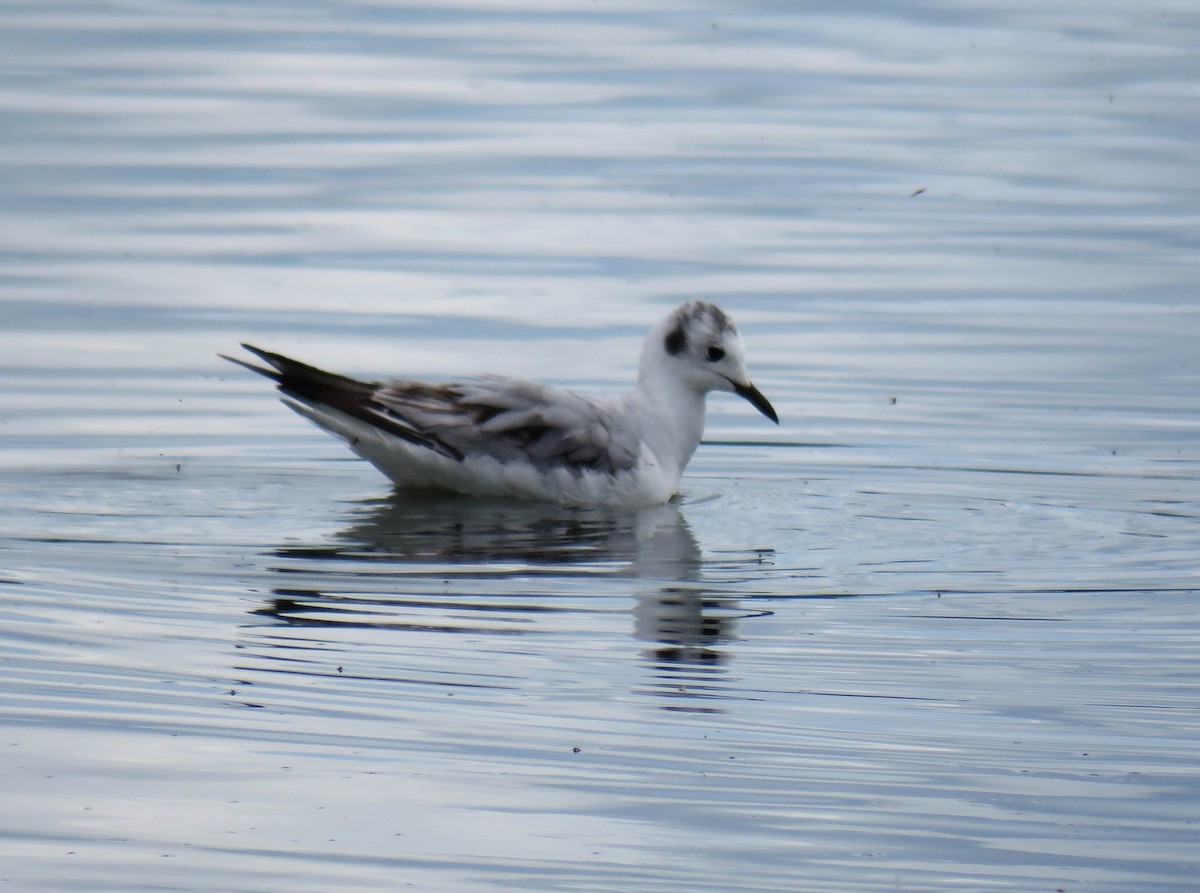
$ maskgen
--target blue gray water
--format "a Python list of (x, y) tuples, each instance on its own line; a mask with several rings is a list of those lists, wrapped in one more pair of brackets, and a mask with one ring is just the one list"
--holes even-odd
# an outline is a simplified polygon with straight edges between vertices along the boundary
[[(0, 888), (24, 891), (857, 891), (1192, 891), (1200, 864), (1200, 97), (1200, 19), (1190, 2), (844, 5), (755, 3), (344, 3), (148, 2), (3, 5), (0, 25)], [(628, 385), (643, 332), (679, 299), (715, 298), (740, 321), (756, 381), (781, 413), (777, 429), (739, 400), (719, 395), (678, 505), (624, 513), (396, 497), (376, 472), (278, 404), (265, 383), (216, 359), (245, 339), (351, 374), (437, 377), (492, 371), (529, 375), (599, 394)]]

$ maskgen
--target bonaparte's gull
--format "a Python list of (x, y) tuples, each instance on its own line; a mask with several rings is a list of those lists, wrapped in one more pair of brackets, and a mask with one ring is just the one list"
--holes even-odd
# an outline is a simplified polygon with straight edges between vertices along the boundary
[(340, 438), (403, 489), (432, 489), (475, 495), (555, 502), (568, 505), (642, 506), (663, 503), (676, 494), (680, 479), (703, 434), (707, 392), (719, 390), (737, 393), (778, 425), (777, 413), (747, 375), (743, 341), (731, 319), (712, 303), (693, 301), (681, 305), (651, 331), (642, 350), (637, 384), (630, 392), (616, 398), (592, 398), (536, 382), (499, 376), (485, 376), (459, 383), (433, 384), (404, 380), (365, 382), (324, 371), (284, 356), (243, 344), (271, 368), (224, 357), (275, 381), (289, 407)]

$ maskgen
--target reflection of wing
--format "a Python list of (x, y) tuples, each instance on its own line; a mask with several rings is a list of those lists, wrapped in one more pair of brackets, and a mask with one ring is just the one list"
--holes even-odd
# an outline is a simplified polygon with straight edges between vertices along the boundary
[(432, 561), (466, 565), (466, 574), (477, 573), (475, 565), (495, 562), (577, 566), (594, 573), (601, 568), (615, 575), (683, 582), (699, 578), (701, 558), (697, 543), (678, 507), (672, 504), (629, 511), (576, 509), (543, 504), (484, 499), (462, 499), (394, 494), (384, 499), (366, 501), (354, 524), (338, 533), (336, 546), (303, 547), (289, 546), (279, 553), (319, 559), (395, 561), (398, 572), (405, 565)]
[(608, 406), (564, 390), (529, 381), (490, 376), (462, 384), (434, 386), (411, 382), (388, 382), (373, 393), (373, 402), (389, 415), (405, 421), (422, 434), (433, 438), (461, 456), (486, 455), (503, 462), (526, 459), (540, 465), (593, 470), (609, 473), (631, 469), (636, 462), (639, 444), (636, 432), (618, 430)]
[(243, 345), (274, 368), (266, 369), (232, 360), (275, 380), (283, 394), (316, 409), (331, 408), (407, 442), (459, 461), (472, 456), (487, 456), (502, 462), (527, 460), (541, 466), (612, 473), (633, 468), (639, 455), (639, 432), (617, 428), (611, 405), (534, 382), (491, 376), (465, 383), (437, 385), (406, 381), (364, 382), (327, 372), (274, 353)]
[(395, 562), (398, 569), (407, 564), (436, 563), (462, 565), (462, 573), (477, 574), (481, 566), (500, 561), (509, 569), (522, 562), (531, 566), (579, 566), (596, 573), (601, 567), (614, 573), (624, 573), (626, 564), (635, 560), (639, 549), (637, 521), (640, 514), (571, 509), (550, 505), (486, 499), (458, 499), (407, 494), (373, 502), (371, 511), (361, 516), (354, 525), (338, 533), (337, 557)]

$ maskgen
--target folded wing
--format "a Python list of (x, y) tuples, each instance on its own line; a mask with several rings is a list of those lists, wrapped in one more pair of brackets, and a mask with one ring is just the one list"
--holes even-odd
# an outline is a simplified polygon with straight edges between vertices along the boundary
[(631, 469), (637, 462), (640, 439), (638, 432), (617, 428), (609, 406), (567, 391), (528, 381), (490, 376), (463, 383), (436, 385), (409, 381), (365, 382), (330, 373), (274, 353), (242, 345), (271, 366), (264, 368), (226, 357), (236, 363), (273, 379), (286, 397), (314, 406), (332, 408), (410, 443), (459, 461), (472, 456), (488, 456), (502, 462), (527, 461), (543, 467), (565, 467), (574, 471), (591, 470), (610, 474)]

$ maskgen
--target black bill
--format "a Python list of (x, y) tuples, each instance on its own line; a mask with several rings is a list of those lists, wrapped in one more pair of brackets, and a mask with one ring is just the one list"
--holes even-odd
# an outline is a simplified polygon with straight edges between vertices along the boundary
[(765, 396), (752, 384), (743, 385), (731, 381), (737, 394), (744, 398), (774, 423), (779, 424), (779, 420), (776, 412)]

